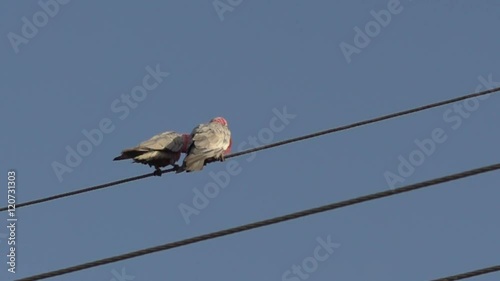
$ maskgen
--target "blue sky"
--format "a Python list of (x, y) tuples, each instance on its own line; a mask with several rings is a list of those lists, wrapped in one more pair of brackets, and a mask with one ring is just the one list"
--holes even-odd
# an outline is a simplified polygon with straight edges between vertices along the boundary
[[(217, 1), (218, 13), (211, 1), (49, 1), (48, 12), (36, 1), (5, 1), (1, 3), (0, 110), (3, 133), (1, 171), (17, 170), (17, 202), (23, 202), (153, 171), (145, 165), (111, 161), (120, 151), (165, 130), (190, 132), (193, 127), (216, 116), (224, 116), (230, 124), (235, 150), (249, 148), (252, 137), (261, 145), (474, 92), (500, 84), (498, 32), (500, 5), (497, 1), (344, 1)], [(392, 188), (499, 162), (498, 95), (492, 95), (487, 99), (464, 102), (272, 149), (207, 166), (202, 172), (150, 178), (90, 193), (18, 209), (16, 275), (6, 271), (6, 228), (0, 230), (1, 280), (10, 280), (161, 244), (391, 188), (385, 176), (389, 172), (402, 178)], [(52, 280), (346, 280), (426, 280), (498, 264), (500, 226), (494, 219), (499, 212), (499, 174), (494, 172), (418, 191), (366, 203), (276, 225), (57, 277)], [(208, 205), (197, 209), (192, 199), (215, 181), (212, 174), (228, 173), (228, 164), (233, 168), (229, 182), (203, 204)], [(429, 144), (428, 155), (416, 144), (432, 138), (437, 129), (445, 141)], [(401, 174), (397, 169), (403, 159), (410, 161), (410, 155), (417, 157), (412, 172)], [(67, 164), (68, 149), (78, 151), (78, 144), (86, 156)], [(179, 209), (183, 204), (198, 210), (186, 220)], [(499, 273), (470, 279), (480, 281), (499, 280)], [(56, 161), (67, 168), (58, 178), (53, 166)], [(330, 238), (336, 249), (317, 248)], [(341, 45), (358, 49), (348, 57), (342, 50)], [(83, 131), (97, 134), (92, 144)], [(285, 110), (290, 115), (286, 122), (278, 117)], [(24, 27), (36, 21), (42, 27)], [(146, 79), (150, 89), (141, 93)], [(3, 184), (1, 199), (8, 193)]]

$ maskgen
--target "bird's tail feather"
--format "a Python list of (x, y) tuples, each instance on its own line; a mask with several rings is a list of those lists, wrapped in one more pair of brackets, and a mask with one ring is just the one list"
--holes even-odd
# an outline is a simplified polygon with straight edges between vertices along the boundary
[(145, 153), (146, 151), (142, 149), (139, 149), (134, 148), (130, 149), (123, 150), (121, 155), (114, 158), (113, 161), (128, 159), (134, 158)]
[(189, 155), (185, 158), (184, 163), (185, 170), (188, 172), (193, 171), (199, 171), (203, 169), (205, 163), (205, 159), (204, 155), (191, 155), (193, 154)]
[(126, 156), (122, 154), (123, 155), (118, 156), (113, 159), (113, 161), (124, 160), (124, 159), (128, 159), (130, 158)]

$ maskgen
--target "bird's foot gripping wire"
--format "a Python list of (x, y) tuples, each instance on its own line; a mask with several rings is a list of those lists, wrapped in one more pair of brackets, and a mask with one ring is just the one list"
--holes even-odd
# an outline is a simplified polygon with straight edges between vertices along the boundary
[(154, 176), (161, 176), (162, 174), (162, 172), (160, 168), (156, 167), (155, 171), (153, 173)]
[(173, 168), (176, 173), (181, 173), (185, 171), (185, 166), (183, 165), (184, 166), (180, 166), (176, 164), (175, 164)]

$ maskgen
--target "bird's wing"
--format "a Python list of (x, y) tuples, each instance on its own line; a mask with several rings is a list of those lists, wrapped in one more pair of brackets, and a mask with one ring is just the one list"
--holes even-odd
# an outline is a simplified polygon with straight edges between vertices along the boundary
[(168, 131), (152, 137), (152, 138), (139, 144), (137, 148), (143, 149), (149, 151), (153, 150), (160, 151), (165, 151), (178, 152), (182, 149), (184, 142), (182, 135), (176, 132)]
[(226, 150), (229, 146), (231, 135), (229, 129), (226, 127), (217, 123), (210, 123), (201, 125), (195, 128), (192, 138), (195, 145), (196, 149), (202, 152)]

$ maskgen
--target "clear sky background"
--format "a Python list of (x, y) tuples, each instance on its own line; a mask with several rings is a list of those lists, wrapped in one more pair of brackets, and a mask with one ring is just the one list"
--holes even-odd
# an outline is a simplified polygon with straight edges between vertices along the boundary
[[(112, 162), (122, 149), (133, 146), (155, 134), (169, 130), (186, 132), (216, 116), (225, 116), (232, 131), (235, 150), (250, 137), (257, 137), (259, 145), (334, 127), (482, 90), (481, 77), (500, 83), (500, 37), (500, 4), (497, 0), (471, 1), (401, 0), (398, 13), (348, 61), (341, 50), (341, 42), (355, 46), (355, 26), (363, 30), (374, 18), (370, 11), (387, 10), (388, 0), (244, 1), (219, 17), (211, 1), (91, 1), (59, 3), (59, 11), (15, 52), (8, 36), (10, 31), (22, 37), (23, 16), (33, 23), (33, 14), (43, 10), (37, 1), (2, 1), (0, 5), (0, 75), (2, 146), (0, 206), (6, 206), (6, 175), (9, 168), (17, 171), (17, 201), (22, 202), (151, 172), (151, 168), (126, 161)], [(418, 148), (414, 141), (431, 138), (433, 130), (441, 129), (446, 137), (399, 186), (496, 163), (499, 159), (499, 97), (493, 94), (489, 99), (471, 103), (463, 116), (455, 111), (461, 103), (276, 148), (232, 159), (238, 164), (239, 170), (199, 214), (190, 216), (188, 225), (179, 210), (180, 203), (192, 206), (195, 193), (214, 181), (209, 174), (226, 171), (226, 163), (213, 163), (200, 172), (150, 178), (17, 210), (17, 274), (7, 273), (5, 236), (0, 236), (1, 265), (0, 280), (10, 280), (145, 248), (391, 188), (383, 175), (388, 171), (398, 175), (399, 155), (405, 159)], [(310, 264), (319, 239), (330, 240), (339, 246), (307, 276), (308, 280), (365, 280), (408, 281), (427, 280), (497, 264), (500, 251), (499, 172), (494, 172), (419, 191), (365, 203), (288, 222), (57, 277), (52, 280), (242, 280), (304, 280), (291, 272), (294, 265)], [(81, 130), (94, 130), (106, 117), (114, 128), (60, 181), (51, 166), (56, 161), (66, 166), (67, 145), (73, 149), (85, 138)], [(127, 113), (111, 107), (126, 106), (120, 95), (129, 95), (148, 73), (146, 66), (171, 73)], [(284, 108), (295, 116), (281, 131), (268, 135), (275, 108), (281, 112)], [(500, 280), (500, 273), (470, 279), (480, 281)], [(6, 225), (6, 212), (1, 213), (2, 225)], [(123, 270), (128, 277), (117, 277)]]

